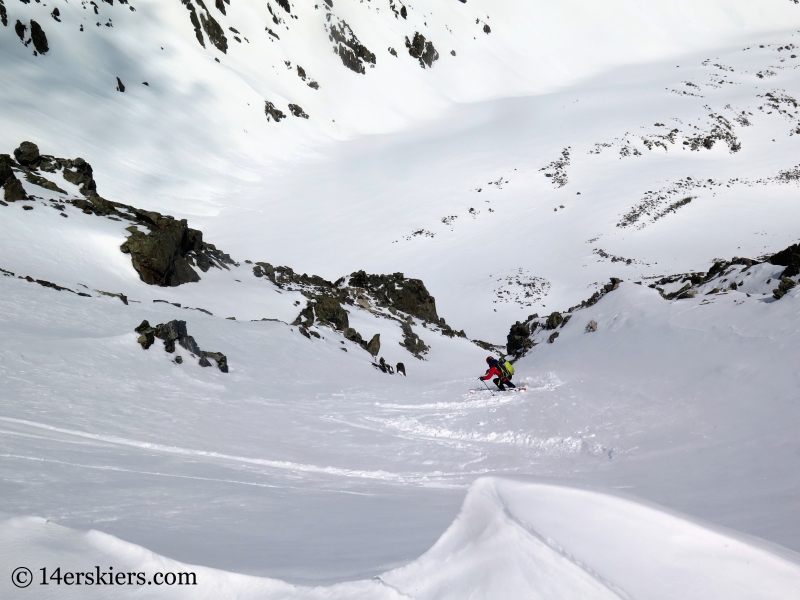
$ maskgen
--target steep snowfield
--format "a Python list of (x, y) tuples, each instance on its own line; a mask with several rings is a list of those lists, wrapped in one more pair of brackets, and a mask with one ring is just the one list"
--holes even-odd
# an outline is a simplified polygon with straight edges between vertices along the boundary
[[(40, 173), (68, 193), (49, 191), (16, 173), (30, 198), (0, 207), (0, 563), (40, 569), (195, 570), (197, 589), (114, 588), (114, 597), (437, 598), (776, 598), (800, 593), (798, 387), (800, 287), (774, 301), (782, 265), (732, 265), (689, 298), (666, 300), (686, 284), (681, 280), (648, 288), (666, 275), (708, 270), (714, 259), (769, 255), (797, 241), (800, 144), (798, 6), (788, 1), (486, 3), (319, 2), (283, 8), (275, 2), (190, 3), (197, 13), (213, 15), (227, 39), (224, 54), (201, 28), (199, 44), (186, 6), (177, 0), (133, 3), (4, 2), (9, 24), (0, 35), (0, 154), (32, 139), (44, 154), (89, 160), (102, 197), (186, 219), (236, 262), (175, 288), (146, 285), (120, 248), (130, 223), (87, 213), (67, 201), (84, 197), (61, 173)], [(359, 270), (420, 278), (436, 299), (437, 314), (468, 337), (448, 337), (443, 325), (391, 311), (366, 296), (347, 306), (349, 323), (366, 341), (378, 333), (386, 364), (404, 363), (408, 377), (380, 372), (364, 349), (328, 326), (294, 324), (311, 288), (260, 278), (249, 261), (264, 261), (335, 281)], [(625, 281), (556, 330), (538, 331), (534, 348), (515, 365), (526, 392), (493, 395), (478, 383), (488, 351), (469, 339), (503, 344), (513, 322), (575, 307), (612, 278)], [(201, 348), (226, 354), (230, 371), (203, 367), (183, 347), (167, 354), (160, 339), (146, 352), (133, 329), (145, 319), (153, 325), (181, 318)], [(360, 74), (345, 67), (329, 29), (343, 20), (375, 59)], [(108, 597), (104, 588), (33, 587), (16, 592), (6, 570), (0, 574), (2, 597)], [(13, 28), (17, 20), (42, 24), (50, 50), (37, 56)], [(418, 31), (435, 44), (439, 59), (424, 69), (403, 44)], [(430, 347), (420, 361), (406, 349), (403, 322)], [(287, 115), (278, 122), (265, 114), (265, 101)], [(310, 118), (291, 116), (289, 103), (300, 105)]]

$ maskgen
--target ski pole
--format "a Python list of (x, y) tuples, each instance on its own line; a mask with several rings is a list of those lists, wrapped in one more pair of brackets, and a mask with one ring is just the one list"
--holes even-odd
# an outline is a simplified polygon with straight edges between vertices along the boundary
[(494, 394), (492, 390), (487, 385), (485, 380), (481, 379), (482, 382), (485, 386), (488, 391), (490, 391), (490, 393), (493, 397), (494, 395)]

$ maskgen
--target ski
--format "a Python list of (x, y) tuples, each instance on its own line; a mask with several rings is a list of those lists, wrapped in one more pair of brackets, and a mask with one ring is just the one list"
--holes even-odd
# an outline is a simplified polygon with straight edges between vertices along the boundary
[(521, 386), (523, 387), (509, 388), (505, 390), (493, 389), (485, 389), (487, 388), (479, 389), (470, 389), (469, 392), (470, 394), (474, 394), (482, 392), (486, 392), (488, 391), (493, 393), (514, 392), (523, 392), (527, 391), (527, 386)]

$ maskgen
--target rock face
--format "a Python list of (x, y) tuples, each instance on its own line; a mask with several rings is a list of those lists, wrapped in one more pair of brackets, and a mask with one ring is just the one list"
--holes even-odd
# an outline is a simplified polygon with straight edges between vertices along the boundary
[(350, 27), (346, 22), (335, 17), (331, 13), (327, 13), (326, 17), (331, 26), (327, 26), (330, 41), (335, 42), (334, 52), (338, 54), (344, 65), (356, 73), (365, 74), (365, 64), (376, 65), (376, 58), (375, 54), (368, 50), (358, 39)]
[(781, 277), (793, 277), (800, 274), (800, 244), (794, 244), (779, 252), (773, 255), (769, 258), (769, 262), (774, 265), (783, 266), (787, 266), (781, 275)]
[[(193, 267), (198, 267), (205, 273), (210, 267), (227, 268), (227, 264), (235, 264), (227, 254), (217, 250), (215, 246), (204, 242), (200, 231), (189, 228), (186, 220), (177, 220), (172, 217), (107, 200), (98, 195), (91, 165), (82, 158), (66, 159), (40, 155), (39, 149), (35, 143), (25, 141), (14, 152), (20, 167), (28, 180), (42, 187), (64, 193), (58, 187), (33, 172), (39, 169), (53, 173), (60, 170), (66, 180), (79, 188), (85, 198), (70, 201), (85, 213), (111, 217), (135, 223), (126, 229), (131, 234), (120, 248), (122, 252), (130, 254), (133, 266), (143, 281), (147, 284), (172, 287), (201, 279)], [(12, 168), (15, 164), (9, 155), (0, 155), (0, 181), (3, 185), (6, 201), (23, 200), (27, 197)]]
[(595, 332), (597, 331), (598, 325), (596, 321), (594, 320), (590, 320), (586, 327), (586, 332)]
[(36, 21), (32, 20), (31, 23), (31, 37), (34, 47), (39, 54), (46, 54), (49, 50), (47, 38), (45, 33), (41, 27)]
[(422, 360), (424, 356), (430, 349), (418, 335), (414, 333), (411, 327), (408, 323), (404, 323), (401, 325), (404, 340), (399, 344), (404, 347), (413, 355), (417, 358)]
[(299, 105), (289, 103), (288, 107), (290, 111), (293, 116), (308, 119), (309, 115), (305, 113)]
[(439, 54), (434, 47), (432, 42), (426, 40), (424, 36), (418, 32), (416, 32), (411, 42), (406, 36), (405, 41), (406, 47), (412, 57), (418, 59), (420, 65), (423, 69), (427, 67), (431, 68), (434, 62), (439, 59)]
[(184, 283), (200, 281), (200, 277), (192, 267), (187, 254), (194, 251), (197, 239), (190, 236), (186, 220), (177, 220), (170, 218), (163, 217), (152, 219), (149, 233), (142, 232), (135, 225), (126, 229), (132, 234), (120, 247), (121, 251), (131, 255), (132, 262), (142, 281), (151, 285), (175, 287)]
[(430, 295), (422, 281), (418, 279), (406, 279), (402, 273), (397, 273), (390, 275), (367, 275), (363, 270), (352, 274), (349, 281), (351, 287), (362, 288), (368, 292), (376, 301), (379, 306), (389, 307), (426, 321), (439, 324), (440, 320), (436, 311), (435, 298)]
[[(163, 340), (165, 351), (169, 353), (175, 352), (175, 342), (199, 359), (199, 365), (204, 366), (210, 366), (209, 358), (215, 360), (219, 369), (224, 373), (228, 372), (227, 358), (223, 353), (202, 351), (192, 336), (188, 335), (186, 321), (174, 320), (151, 327), (148, 321), (144, 320), (135, 330), (140, 335), (137, 341), (145, 350), (149, 349), (157, 338)], [(182, 360), (176, 359), (176, 363), (181, 364)]]
[(522, 323), (517, 321), (511, 328), (507, 337), (507, 344), (506, 346), (507, 354), (514, 355), (523, 353), (533, 347), (533, 343), (530, 338), (531, 332), (530, 326), (526, 323)]
[(278, 122), (287, 116), (284, 113), (278, 109), (269, 101), (265, 101), (265, 112), (268, 122), (271, 118)]
[(11, 202), (28, 199), (21, 182), (17, 178), (12, 168), (12, 160), (10, 156), (3, 153), (0, 157), (0, 184), (3, 190), (3, 200), (6, 202)]

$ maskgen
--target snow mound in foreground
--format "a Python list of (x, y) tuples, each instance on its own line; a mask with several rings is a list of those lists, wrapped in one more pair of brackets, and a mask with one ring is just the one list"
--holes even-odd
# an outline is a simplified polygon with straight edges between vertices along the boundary
[[(241, 575), (203, 567), (185, 565), (98, 531), (78, 532), (35, 518), (16, 518), (0, 523), (0, 560), (6, 565), (26, 565), (34, 574), (34, 583), (26, 592), (28, 597), (104, 597), (109, 586), (39, 586), (40, 570), (93, 571), (97, 564), (104, 570), (144, 572), (149, 582), (156, 572), (195, 572), (197, 586), (114, 586), (114, 597), (141, 597), (144, 592), (148, 598), (405, 598), (436, 599), (523, 598), (531, 599), (580, 598), (584, 600), (622, 598), (743, 599), (796, 597), (800, 591), (800, 557), (794, 553), (732, 532), (725, 532), (634, 500), (595, 491), (545, 483), (484, 477), (473, 484), (457, 519), (431, 550), (413, 563), (370, 580), (343, 583), (327, 587), (297, 587), (278, 580)], [(15, 591), (6, 576), (0, 584), (4, 598)]]

